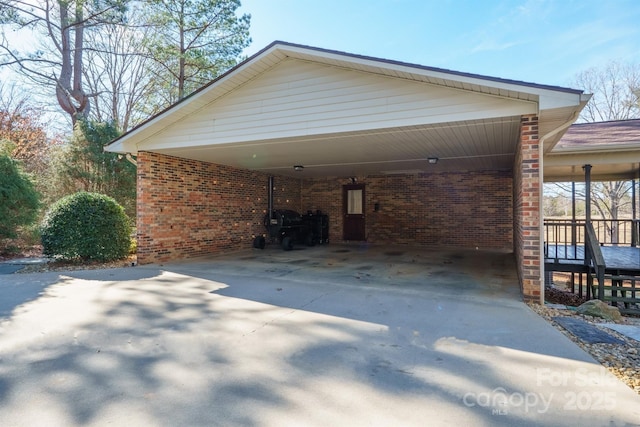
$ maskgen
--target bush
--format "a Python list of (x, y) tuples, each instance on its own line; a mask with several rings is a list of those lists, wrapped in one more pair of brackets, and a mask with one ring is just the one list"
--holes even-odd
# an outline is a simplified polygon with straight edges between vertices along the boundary
[(19, 227), (27, 226), (34, 222), (37, 218), (39, 207), (39, 196), (29, 176), (23, 173), (16, 161), (4, 154), (0, 153), (0, 238), (11, 238), (15, 237)]
[(128, 256), (131, 242), (130, 238), (131, 226), (123, 208), (113, 198), (95, 193), (79, 192), (61, 199), (53, 205), (47, 213), (42, 226), (41, 235), (44, 255), (58, 257), (66, 260), (109, 261), (120, 259)]
[(129, 253), (130, 255), (134, 255), (137, 254), (137, 239), (135, 238), (131, 238), (130, 242)]

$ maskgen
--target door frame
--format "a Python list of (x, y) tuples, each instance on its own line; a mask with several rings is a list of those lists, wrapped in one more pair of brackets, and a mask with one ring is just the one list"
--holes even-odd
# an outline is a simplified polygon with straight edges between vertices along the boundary
[[(342, 188), (342, 198), (343, 230), (343, 240), (348, 241), (366, 241), (366, 191), (365, 184), (345, 184)], [(347, 212), (348, 208), (348, 196), (349, 190), (362, 190), (362, 213), (354, 215)], [(346, 238), (349, 237), (354, 237), (352, 234), (354, 228), (348, 229), (348, 227), (355, 222), (359, 222), (357, 229), (357, 238)]]

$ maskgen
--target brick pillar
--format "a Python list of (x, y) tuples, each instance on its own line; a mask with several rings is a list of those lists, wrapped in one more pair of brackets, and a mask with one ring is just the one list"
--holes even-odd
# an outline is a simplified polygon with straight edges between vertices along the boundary
[(137, 157), (137, 216), (136, 220), (137, 236), (137, 258), (139, 264), (145, 264), (153, 261), (153, 252), (150, 246), (154, 215), (149, 209), (152, 201), (152, 183), (148, 178), (151, 174), (151, 168), (152, 162), (149, 158), (149, 153), (140, 151)]
[(516, 259), (522, 293), (524, 301), (542, 302), (541, 287), (541, 232), (540, 201), (542, 190), (540, 167), (541, 167), (539, 146), (538, 119), (537, 115), (528, 115), (521, 118), (520, 135), (514, 168), (514, 239)]

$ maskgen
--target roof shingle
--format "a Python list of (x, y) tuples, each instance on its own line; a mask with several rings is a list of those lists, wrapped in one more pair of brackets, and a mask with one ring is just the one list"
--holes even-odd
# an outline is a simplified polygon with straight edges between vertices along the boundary
[(640, 144), (640, 119), (631, 119), (629, 120), (624, 120), (588, 123), (581, 123), (572, 125), (558, 143), (554, 151), (559, 151), (563, 149), (572, 149), (594, 147), (612, 145), (629, 145)]

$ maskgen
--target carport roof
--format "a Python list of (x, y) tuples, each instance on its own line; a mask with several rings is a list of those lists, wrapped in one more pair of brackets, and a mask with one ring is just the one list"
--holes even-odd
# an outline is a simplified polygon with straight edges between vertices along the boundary
[[(579, 90), (496, 78), (276, 41), (204, 87), (123, 135), (107, 147), (107, 151), (136, 154), (140, 151), (149, 151), (283, 175), (294, 174), (293, 165), (305, 165), (304, 176), (353, 176), (377, 173), (395, 173), (433, 169), (440, 171), (455, 170), (511, 169), (516, 149), (520, 116), (538, 113), (540, 138), (545, 152), (549, 152), (589, 99)], [(429, 165), (428, 156), (441, 159), (436, 166)]]
[(570, 127), (551, 153), (546, 156), (544, 162), (544, 171), (545, 181), (584, 181), (583, 165), (588, 164), (592, 165), (591, 176), (593, 180), (622, 180), (638, 178), (640, 169), (640, 119), (623, 120), (575, 124)]

